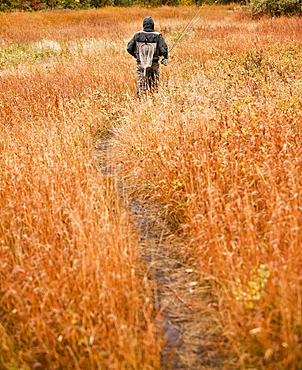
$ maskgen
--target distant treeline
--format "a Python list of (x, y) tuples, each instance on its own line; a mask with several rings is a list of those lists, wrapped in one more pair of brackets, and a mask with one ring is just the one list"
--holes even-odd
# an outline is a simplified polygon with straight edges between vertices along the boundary
[[(13, 10), (34, 11), (52, 9), (76, 9), (99, 8), (104, 7), (109, 5), (114, 6), (119, 6), (128, 7), (132, 6), (153, 7), (165, 5), (175, 6), (184, 5), (182, 6), (198, 5), (202, 3), (202, 0), (0, 0), (0, 11), (9, 11)], [(224, 4), (237, 3), (246, 7), (244, 8), (250, 11), (255, 15), (260, 15), (267, 14), (272, 16), (289, 15), (297, 15), (301, 16), (302, 12), (302, 0), (220, 0), (218, 4)], [(214, 0), (208, 0), (210, 5)]]
[[(75, 9), (98, 8), (110, 5), (127, 7), (134, 6), (151, 6), (153, 7), (165, 5), (177, 6), (180, 5), (192, 5), (202, 3), (200, 0), (0, 0), (0, 11), (5, 11), (15, 9), (30, 11), (50, 9)], [(221, 5), (235, 2), (239, 3), (241, 1), (235, 0), (236, 1), (220, 0)], [(209, 0), (208, 2), (210, 5), (213, 0)]]

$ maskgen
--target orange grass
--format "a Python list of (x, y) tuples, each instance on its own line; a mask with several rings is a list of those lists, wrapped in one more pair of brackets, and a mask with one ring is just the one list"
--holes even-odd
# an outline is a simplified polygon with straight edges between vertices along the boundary
[(300, 19), (252, 20), (243, 12), (223, 7), (212, 9), (176, 49), (168, 68), (162, 68), (160, 92), (152, 99), (138, 101), (135, 96), (135, 62), (125, 51), (125, 45), (135, 31), (140, 30), (143, 16), (152, 15), (170, 47), (196, 8), (163, 8), (154, 9), (116, 9), (0, 14), (0, 70), (1, 175), (0, 208), (1, 256), (0, 353), (3, 368), (84, 368), (149, 369), (158, 367), (158, 345), (151, 329), (148, 286), (139, 280), (138, 249), (126, 215), (114, 190), (92, 166), (91, 152), (97, 132), (115, 124), (118, 159), (133, 185), (151, 201), (155, 199), (162, 203), (164, 212), (175, 225), (175, 232), (184, 236), (186, 242), (180, 251), (185, 259), (200, 270), (201, 278), (212, 282), (219, 304), (217, 319), (237, 356), (237, 367), (264, 369), (296, 369), (302, 367), (301, 328), (302, 319), (301, 274), (301, 103), (302, 31)]
[(150, 200), (157, 199), (164, 205), (166, 213), (180, 233), (186, 237), (187, 243), (182, 249), (183, 257), (199, 268), (203, 279), (212, 281), (219, 304), (218, 320), (238, 357), (237, 367), (264, 369), (296, 369), (302, 367), (301, 316), (302, 305), (301, 282), (302, 263), (301, 252), (301, 230), (302, 182), (301, 178), (302, 66), (301, 19), (256, 20), (247, 20), (238, 13), (222, 14), (220, 19), (206, 18), (197, 30), (187, 37), (174, 55), (168, 68), (162, 69), (161, 90), (156, 97), (129, 107), (123, 125), (117, 128), (119, 141), (120, 157), (132, 181)]
[[(0, 186), (0, 369), (155, 369), (159, 367), (158, 345), (153, 333), (151, 300), (148, 284), (141, 279), (137, 239), (129, 224), (128, 217), (112, 184), (102, 177), (93, 162), (92, 155), (99, 132), (106, 129), (112, 120), (111, 101), (121, 104), (118, 88), (125, 88), (126, 72), (113, 73), (113, 67), (97, 58), (97, 49), (102, 58), (114, 51), (114, 45), (98, 40), (96, 45), (83, 42), (75, 45), (70, 39), (59, 45), (49, 41), (37, 44), (28, 39), (25, 44), (2, 43), (2, 67), (0, 85), (0, 161), (1, 165)], [(24, 24), (18, 18), (18, 28), (29, 26), (25, 21), (31, 15), (23, 14)], [(50, 29), (44, 26), (45, 36)], [(13, 14), (6, 17), (12, 19), (17, 15)]]

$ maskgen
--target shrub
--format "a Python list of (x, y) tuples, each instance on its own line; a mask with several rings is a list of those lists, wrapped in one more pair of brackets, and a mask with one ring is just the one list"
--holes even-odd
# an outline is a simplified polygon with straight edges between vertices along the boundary
[(271, 16), (292, 15), (302, 15), (302, 4), (300, 0), (251, 0), (249, 4), (249, 8), (252, 13), (256, 16), (267, 14)]

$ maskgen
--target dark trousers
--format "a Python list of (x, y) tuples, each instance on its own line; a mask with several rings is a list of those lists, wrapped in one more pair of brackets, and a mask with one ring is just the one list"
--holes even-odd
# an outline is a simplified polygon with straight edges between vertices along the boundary
[(139, 95), (144, 95), (149, 91), (152, 93), (157, 91), (158, 87), (159, 73), (159, 64), (154, 62), (153, 62), (151, 67), (147, 68), (145, 71), (140, 62), (138, 62), (136, 68), (137, 72), (137, 76), (138, 90)]

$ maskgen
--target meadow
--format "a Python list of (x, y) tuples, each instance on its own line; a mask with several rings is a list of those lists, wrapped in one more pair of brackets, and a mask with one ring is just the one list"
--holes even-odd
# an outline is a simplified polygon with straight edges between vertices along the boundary
[(141, 25), (144, 16), (151, 15), (170, 47), (195, 11), (196, 7), (127, 8), (106, 8), (98, 10), (0, 14), (0, 244), (0, 369), (159, 369), (161, 340), (154, 331), (152, 290), (144, 275), (144, 266), (140, 260), (139, 239), (115, 186), (99, 169), (94, 157), (97, 140), (110, 129), (114, 156), (122, 178), (134, 195), (160, 207), (162, 217), (169, 220), (171, 227), (170, 244), (177, 240), (181, 261), (196, 270), (205, 286), (210, 286), (218, 309), (208, 308), (226, 340), (221, 342), (221, 350), (225, 355), (225, 369), (302, 369), (301, 221), (302, 191), (301, 169), (302, 75), (302, 20), (298, 18), (255, 19), (235, 6), (217, 6), (212, 8), (172, 54), (167, 68), (162, 65), (159, 90), (154, 96), (139, 100), (136, 94), (135, 60), (125, 51), (126, 44)]

